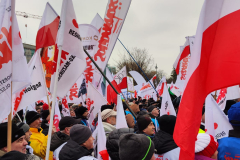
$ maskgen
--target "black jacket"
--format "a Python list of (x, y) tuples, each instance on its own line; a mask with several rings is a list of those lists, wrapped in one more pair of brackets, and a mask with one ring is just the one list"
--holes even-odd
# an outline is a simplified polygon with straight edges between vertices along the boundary
[(108, 137), (107, 139), (106, 148), (107, 146), (107, 151), (109, 155), (111, 158), (111, 160), (120, 160), (119, 155), (119, 139), (122, 134), (133, 133), (134, 133), (134, 130), (131, 128), (120, 128), (122, 129), (117, 129), (111, 132)]
[(46, 136), (48, 135), (49, 127), (48, 121), (46, 120), (42, 120), (41, 127), (43, 129), (42, 133)]
[(86, 148), (81, 146), (77, 143), (71, 139), (69, 139), (65, 145), (64, 145), (59, 154), (59, 160), (77, 160), (85, 156), (87, 156), (91, 155), (92, 151), (91, 149), (91, 151), (87, 149)]
[(69, 136), (59, 131), (60, 132), (56, 132), (52, 135), (50, 147), (50, 151), (54, 151), (60, 146), (64, 143), (68, 141), (70, 138)]
[(156, 151), (157, 149), (157, 154), (163, 154), (178, 147), (174, 141), (173, 138), (173, 136), (161, 130), (160, 130), (155, 134), (155, 138), (154, 136), (153, 140), (155, 147)]

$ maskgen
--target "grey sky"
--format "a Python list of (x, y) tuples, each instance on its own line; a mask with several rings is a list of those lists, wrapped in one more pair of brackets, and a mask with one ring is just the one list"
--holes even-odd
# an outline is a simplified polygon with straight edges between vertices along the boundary
[[(132, 2), (127, 16), (121, 32), (119, 38), (127, 48), (131, 48), (135, 47), (142, 48), (146, 48), (153, 57), (154, 59), (154, 66), (157, 64), (159, 68), (165, 71), (169, 76), (172, 69), (172, 66), (178, 54), (180, 49), (179, 47), (185, 43), (185, 37), (190, 36), (195, 34), (201, 9), (204, 0), (132, 0)], [(78, 23), (82, 24), (86, 23), (89, 24), (96, 14), (99, 13), (103, 18), (104, 16), (108, 0), (73, 0), (74, 7), (76, 14)], [(16, 0), (16, 11), (19, 11), (42, 16), (46, 2), (49, 2), (60, 16), (62, 0)], [(35, 39), (40, 22), (41, 21), (37, 19), (17, 17), (21, 34), (24, 43), (35, 44)], [(117, 42), (109, 62), (112, 66), (115, 64), (114, 60), (117, 60), (119, 52), (123, 52), (124, 49), (119, 42)], [(27, 24), (27, 33), (26, 30), (25, 24)]]

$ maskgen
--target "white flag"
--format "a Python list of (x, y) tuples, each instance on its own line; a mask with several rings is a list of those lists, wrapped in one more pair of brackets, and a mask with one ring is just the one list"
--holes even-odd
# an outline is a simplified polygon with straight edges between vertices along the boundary
[(56, 98), (56, 102), (55, 105), (56, 103), (55, 107), (55, 111), (53, 124), (55, 127), (57, 132), (60, 131), (59, 127), (59, 123), (61, 119), (61, 116), (58, 103), (58, 101)]
[(128, 127), (125, 116), (123, 107), (122, 100), (120, 95), (118, 95), (117, 100), (118, 101), (117, 104), (117, 112), (116, 127), (117, 129), (124, 128), (128, 128)]
[(224, 137), (228, 137), (229, 130), (231, 130), (233, 129), (231, 124), (229, 122), (227, 117), (219, 107), (218, 105), (214, 99), (211, 94), (209, 94), (206, 99), (205, 108), (205, 127), (206, 133), (211, 134), (216, 139), (220, 139)]
[(62, 112), (63, 116), (70, 116), (70, 113), (68, 104), (66, 96), (62, 99)]

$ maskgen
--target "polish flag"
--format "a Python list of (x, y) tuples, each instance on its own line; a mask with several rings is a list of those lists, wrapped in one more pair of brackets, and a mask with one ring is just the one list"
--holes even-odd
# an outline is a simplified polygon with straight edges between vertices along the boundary
[(117, 83), (119, 89), (123, 89), (127, 88), (127, 73), (126, 66), (124, 66), (119, 72), (115, 74), (114, 79)]
[(56, 44), (56, 39), (58, 30), (59, 22), (60, 18), (56, 12), (48, 2), (47, 1), (46, 5), (40, 24), (39, 29), (37, 33), (36, 40), (36, 50), (40, 49), (41, 48), (51, 46)]
[(216, 140), (219, 139), (226, 137), (228, 137), (229, 131), (233, 129), (231, 124), (230, 124), (228, 119), (227, 117), (219, 107), (215, 100), (212, 96), (213, 95), (209, 94), (206, 99), (205, 108), (205, 130), (207, 134), (211, 134)]
[[(240, 0), (234, 0), (229, 1), (225, 0), (220, 0), (216, 1), (212, 0), (206, 0), (203, 5), (196, 34), (192, 53), (186, 80), (186, 84), (179, 108), (177, 119), (174, 132), (174, 139), (176, 143), (181, 149), (180, 156), (180, 160), (194, 160), (194, 149), (196, 137), (198, 133), (202, 115), (202, 109), (204, 101), (208, 94), (213, 91), (235, 85), (240, 83), (240, 75), (238, 75), (240, 63), (240, 46), (238, 42), (240, 39), (240, 30), (239, 32), (240, 23), (238, 20), (240, 17)], [(227, 77), (229, 78), (222, 78)]]
[(124, 111), (121, 97), (122, 96), (118, 95), (117, 100), (118, 101), (117, 106), (117, 110), (116, 125), (116, 129), (124, 128), (128, 128), (128, 126), (126, 120)]

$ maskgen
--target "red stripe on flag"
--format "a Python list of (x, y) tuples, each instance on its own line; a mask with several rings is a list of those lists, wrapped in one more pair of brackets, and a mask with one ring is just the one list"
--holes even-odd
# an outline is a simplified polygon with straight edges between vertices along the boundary
[(179, 71), (180, 65), (181, 60), (188, 56), (190, 53), (190, 45), (189, 45), (185, 47), (181, 55), (177, 65), (176, 67), (176, 71), (177, 75), (179, 75)]

